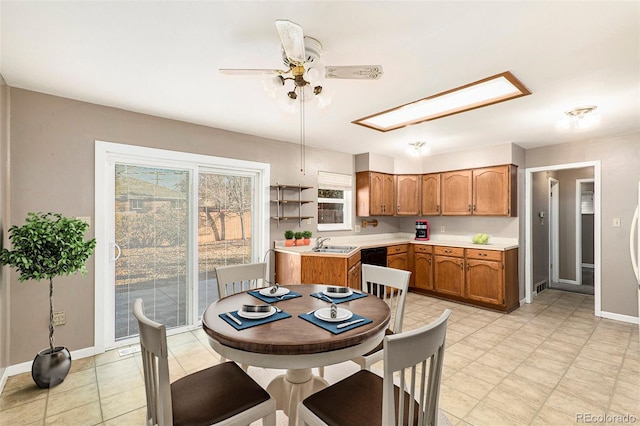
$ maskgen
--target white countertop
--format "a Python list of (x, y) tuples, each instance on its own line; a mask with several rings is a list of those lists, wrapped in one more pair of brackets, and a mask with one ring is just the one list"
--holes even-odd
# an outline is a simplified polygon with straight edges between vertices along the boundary
[(503, 251), (515, 248), (518, 248), (518, 239), (512, 238), (490, 237), (488, 244), (472, 244), (471, 239), (472, 235), (432, 234), (429, 241), (415, 241), (413, 233), (388, 233), (386, 234), (381, 234), (361, 236), (349, 236), (331, 237), (323, 244), (326, 246), (351, 246), (355, 248), (348, 253), (318, 253), (311, 251), (315, 243), (315, 238), (311, 238), (311, 244), (307, 246), (302, 246), (284, 247), (284, 240), (276, 241), (275, 250), (280, 252), (293, 254), (316, 255), (338, 257), (348, 257), (355, 253), (360, 249), (411, 243), (418, 244), (481, 249)]

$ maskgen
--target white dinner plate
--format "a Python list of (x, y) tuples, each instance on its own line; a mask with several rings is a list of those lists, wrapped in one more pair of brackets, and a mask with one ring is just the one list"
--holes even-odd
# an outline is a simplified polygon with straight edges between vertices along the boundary
[(269, 312), (243, 312), (241, 309), (237, 312), (240, 317), (247, 319), (261, 319), (266, 318), (276, 313), (276, 309), (272, 306)]
[(331, 298), (343, 298), (351, 296), (353, 293), (351, 289), (349, 289), (348, 292), (340, 293), (326, 291), (326, 290), (322, 293)]
[(273, 287), (268, 287), (260, 290), (259, 293), (264, 296), (273, 297), (278, 297), (289, 293), (290, 291), (289, 289), (282, 287), (278, 287), (277, 291), (274, 293), (270, 292)]
[(347, 309), (339, 308), (337, 310), (337, 314), (336, 318), (331, 318), (331, 308), (320, 308), (315, 311), (314, 316), (319, 319), (329, 322), (338, 322), (346, 320), (352, 317), (353, 313)]

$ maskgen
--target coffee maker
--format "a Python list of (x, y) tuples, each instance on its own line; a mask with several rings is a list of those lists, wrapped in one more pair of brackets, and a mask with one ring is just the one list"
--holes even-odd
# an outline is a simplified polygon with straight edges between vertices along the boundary
[(430, 236), (430, 231), (429, 224), (427, 220), (417, 220), (415, 226), (415, 240), (422, 240), (424, 241), (429, 240)]

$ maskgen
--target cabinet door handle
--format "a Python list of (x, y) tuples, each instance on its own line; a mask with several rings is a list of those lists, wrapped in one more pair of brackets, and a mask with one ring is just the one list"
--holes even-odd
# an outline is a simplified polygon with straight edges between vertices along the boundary
[(460, 269), (463, 270), (464, 270), (464, 266), (463, 263), (460, 263)]
[(401, 206), (397, 205), (397, 210), (398, 214), (400, 211), (400, 207)]
[(476, 206), (474, 203), (473, 208), (474, 213), (476, 210)]
[(487, 254), (485, 253), (479, 253), (479, 256), (487, 256)]
[(437, 205), (436, 211), (439, 213), (440, 211), (440, 205)]
[(471, 204), (469, 204), (468, 207), (468, 211), (471, 212)]

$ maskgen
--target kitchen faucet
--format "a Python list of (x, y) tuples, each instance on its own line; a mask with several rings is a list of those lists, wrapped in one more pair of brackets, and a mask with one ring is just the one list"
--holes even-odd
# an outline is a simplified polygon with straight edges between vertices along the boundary
[(325, 241), (327, 241), (331, 239), (329, 238), (324, 238), (318, 237), (316, 238), (315, 249), (317, 249), (322, 248)]

